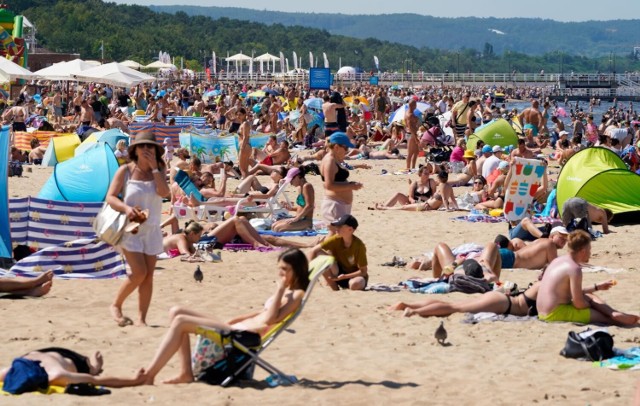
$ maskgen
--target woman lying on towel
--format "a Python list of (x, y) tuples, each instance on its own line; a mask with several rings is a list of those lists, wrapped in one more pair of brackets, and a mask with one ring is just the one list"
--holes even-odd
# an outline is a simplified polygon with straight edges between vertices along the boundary
[[(14, 360), (11, 367), (0, 370), (0, 381), (3, 381), (3, 389), (12, 393), (21, 393), (46, 389), (49, 385), (62, 386), (85, 384), (100, 385), (110, 387), (124, 387), (141, 385), (146, 378), (142, 369), (138, 370), (134, 378), (122, 378), (101, 376), (103, 363), (103, 358), (100, 352), (96, 351), (90, 358), (64, 348), (52, 347), (29, 352)], [(106, 394), (103, 390), (87, 386), (74, 387), (73, 393), (68, 387), (66, 392), (82, 395), (91, 395)]]
[(455, 313), (471, 313), (490, 312), (498, 314), (521, 316), (537, 316), (536, 301), (539, 284), (536, 282), (527, 289), (512, 297), (510, 294), (497, 291), (493, 291), (482, 294), (481, 296), (456, 302), (449, 302), (433, 299), (425, 299), (412, 303), (399, 302), (394, 305), (389, 307), (389, 310), (395, 310), (404, 311), (404, 317), (410, 317), (416, 315), (423, 317), (429, 317), (434, 316), (441, 317), (445, 317)]
[(284, 251), (278, 258), (278, 280), (275, 293), (266, 301), (263, 310), (246, 314), (223, 322), (218, 319), (181, 307), (173, 307), (170, 311), (171, 326), (145, 373), (145, 383), (153, 386), (156, 375), (177, 352), (180, 362), (180, 370), (178, 375), (164, 383), (188, 383), (194, 381), (191, 361), (190, 334), (195, 334), (198, 327), (202, 327), (220, 330), (228, 330), (249, 331), (261, 334), (265, 333), (273, 326), (283, 320), (300, 306), (305, 291), (309, 284), (307, 258), (302, 251), (295, 249)]
[(191, 220), (186, 223), (182, 232), (166, 236), (163, 239), (163, 249), (171, 258), (179, 255), (191, 255), (195, 253), (195, 249), (194, 245), (200, 240), (204, 229), (202, 225), (195, 221)]

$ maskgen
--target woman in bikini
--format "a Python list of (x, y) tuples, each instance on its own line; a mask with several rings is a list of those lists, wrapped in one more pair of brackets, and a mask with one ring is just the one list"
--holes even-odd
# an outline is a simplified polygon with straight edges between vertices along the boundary
[(252, 148), (249, 141), (251, 126), (247, 119), (247, 112), (243, 107), (238, 110), (237, 116), (241, 123), (238, 132), (239, 152), (238, 163), (242, 178), (246, 178), (248, 175), (252, 151)]
[(179, 255), (192, 255), (196, 251), (194, 246), (200, 239), (204, 230), (201, 224), (192, 220), (186, 223), (183, 232), (167, 236), (163, 238), (163, 246), (164, 252), (168, 253), (172, 258)]
[(191, 352), (189, 334), (195, 334), (198, 327), (210, 328), (220, 330), (250, 331), (260, 334), (266, 332), (269, 328), (282, 321), (299, 307), (305, 292), (309, 284), (308, 273), (308, 262), (304, 253), (296, 248), (283, 252), (278, 258), (278, 279), (275, 293), (267, 300), (263, 309), (258, 311), (233, 318), (225, 323), (216, 318), (181, 307), (173, 307), (170, 311), (171, 326), (149, 366), (145, 371), (146, 384), (153, 385), (156, 376), (172, 357), (178, 352), (180, 364), (180, 374), (164, 383), (188, 383), (194, 381), (191, 359)]
[(434, 299), (425, 299), (411, 303), (399, 302), (389, 307), (390, 311), (404, 311), (404, 317), (410, 317), (416, 315), (423, 317), (446, 317), (455, 313), (471, 313), (490, 312), (498, 314), (521, 316), (537, 316), (536, 301), (539, 286), (539, 282), (531, 284), (529, 288), (514, 295), (497, 291), (493, 291), (482, 294), (480, 297), (476, 297), (457, 302), (450, 302)]
[(402, 206), (419, 203), (423, 203), (432, 198), (434, 190), (436, 189), (436, 184), (435, 180), (430, 178), (432, 169), (430, 164), (420, 167), (418, 171), (418, 179), (412, 182), (409, 187), (409, 191), (407, 195), (401, 193), (397, 193), (383, 205), (376, 204), (376, 209), (381, 209), (382, 206), (387, 207), (392, 207), (398, 204)]
[(454, 186), (465, 186), (472, 178), (476, 177), (477, 173), (476, 156), (473, 150), (465, 150), (462, 158), (466, 164), (460, 173), (451, 174), (448, 183)]
[(274, 231), (295, 231), (311, 229), (313, 226), (313, 215), (315, 203), (315, 192), (312, 184), (306, 181), (305, 177), (305, 173), (298, 168), (291, 168), (288, 172), (286, 179), (291, 185), (300, 188), (296, 200), (296, 213), (293, 218), (288, 218), (276, 221), (271, 228)]

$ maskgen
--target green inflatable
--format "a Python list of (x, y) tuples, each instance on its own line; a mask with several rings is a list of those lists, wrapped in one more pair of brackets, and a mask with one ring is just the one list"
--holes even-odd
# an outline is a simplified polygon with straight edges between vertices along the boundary
[(560, 172), (557, 185), (557, 203), (560, 213), (565, 202), (572, 197), (580, 197), (597, 206), (610, 210), (615, 214), (629, 212), (640, 211), (640, 176), (628, 170), (626, 165), (619, 156), (609, 149), (600, 147), (591, 147), (578, 152), (569, 159)]
[(504, 147), (511, 145), (515, 147), (517, 146), (518, 136), (510, 123), (506, 119), (500, 118), (491, 121), (477, 128), (474, 134), (471, 135), (467, 143), (467, 149), (475, 150), (477, 142), (480, 138), (485, 144), (492, 146), (498, 145)]

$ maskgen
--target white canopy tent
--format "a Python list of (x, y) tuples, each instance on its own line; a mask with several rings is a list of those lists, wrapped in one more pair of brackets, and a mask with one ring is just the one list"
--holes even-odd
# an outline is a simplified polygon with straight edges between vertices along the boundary
[(134, 69), (138, 70), (145, 66), (133, 60), (126, 60), (122, 62), (120, 62), (121, 65)]
[[(243, 62), (247, 62), (251, 63), (253, 60), (250, 56), (246, 55), (241, 52), (225, 59), (227, 63), (231, 62), (235, 62), (236, 72), (239, 72), (239, 67), (241, 68)], [(228, 63), (227, 65), (227, 72), (228, 70)]]
[(84, 62), (91, 65), (92, 66), (98, 66), (102, 65), (102, 62), (95, 60), (85, 60)]
[(94, 82), (124, 87), (134, 86), (144, 82), (152, 82), (157, 78), (124, 66), (116, 62), (113, 62), (86, 70), (74, 76), (74, 80), (89, 82)]
[(4, 83), (13, 81), (17, 79), (33, 79), (34, 77), (33, 73), (19, 65), (5, 58), (0, 58), (0, 83)]
[(163, 61), (158, 60), (151, 63), (143, 67), (146, 69), (164, 69), (177, 70), (177, 68), (174, 64), (162, 62)]
[(265, 53), (253, 59), (255, 60), (253, 61), (260, 62), (260, 72), (264, 72), (264, 67), (263, 65), (265, 61), (266, 63), (266, 71), (268, 72), (270, 69), (270, 64), (272, 64), (272, 69), (275, 74), (275, 63), (281, 59), (277, 56), (273, 55), (269, 53)]
[(76, 75), (83, 71), (94, 67), (95, 66), (80, 59), (76, 59), (71, 61), (61, 62), (52, 65), (35, 72), (34, 75), (39, 78), (49, 80), (74, 80), (72, 75)]

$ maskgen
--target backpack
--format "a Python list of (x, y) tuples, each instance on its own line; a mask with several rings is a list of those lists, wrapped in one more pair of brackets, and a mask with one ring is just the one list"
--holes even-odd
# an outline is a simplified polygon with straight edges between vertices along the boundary
[(21, 177), (23, 172), (23, 170), (22, 163), (18, 161), (10, 161), (9, 163), (8, 172), (8, 176), (16, 176)]
[(588, 330), (578, 333), (572, 331), (568, 333), (568, 337), (564, 347), (560, 353), (563, 357), (576, 359), (581, 358), (585, 358), (591, 361), (600, 361), (614, 357), (613, 347), (614, 343), (613, 338), (608, 332), (601, 330)]

